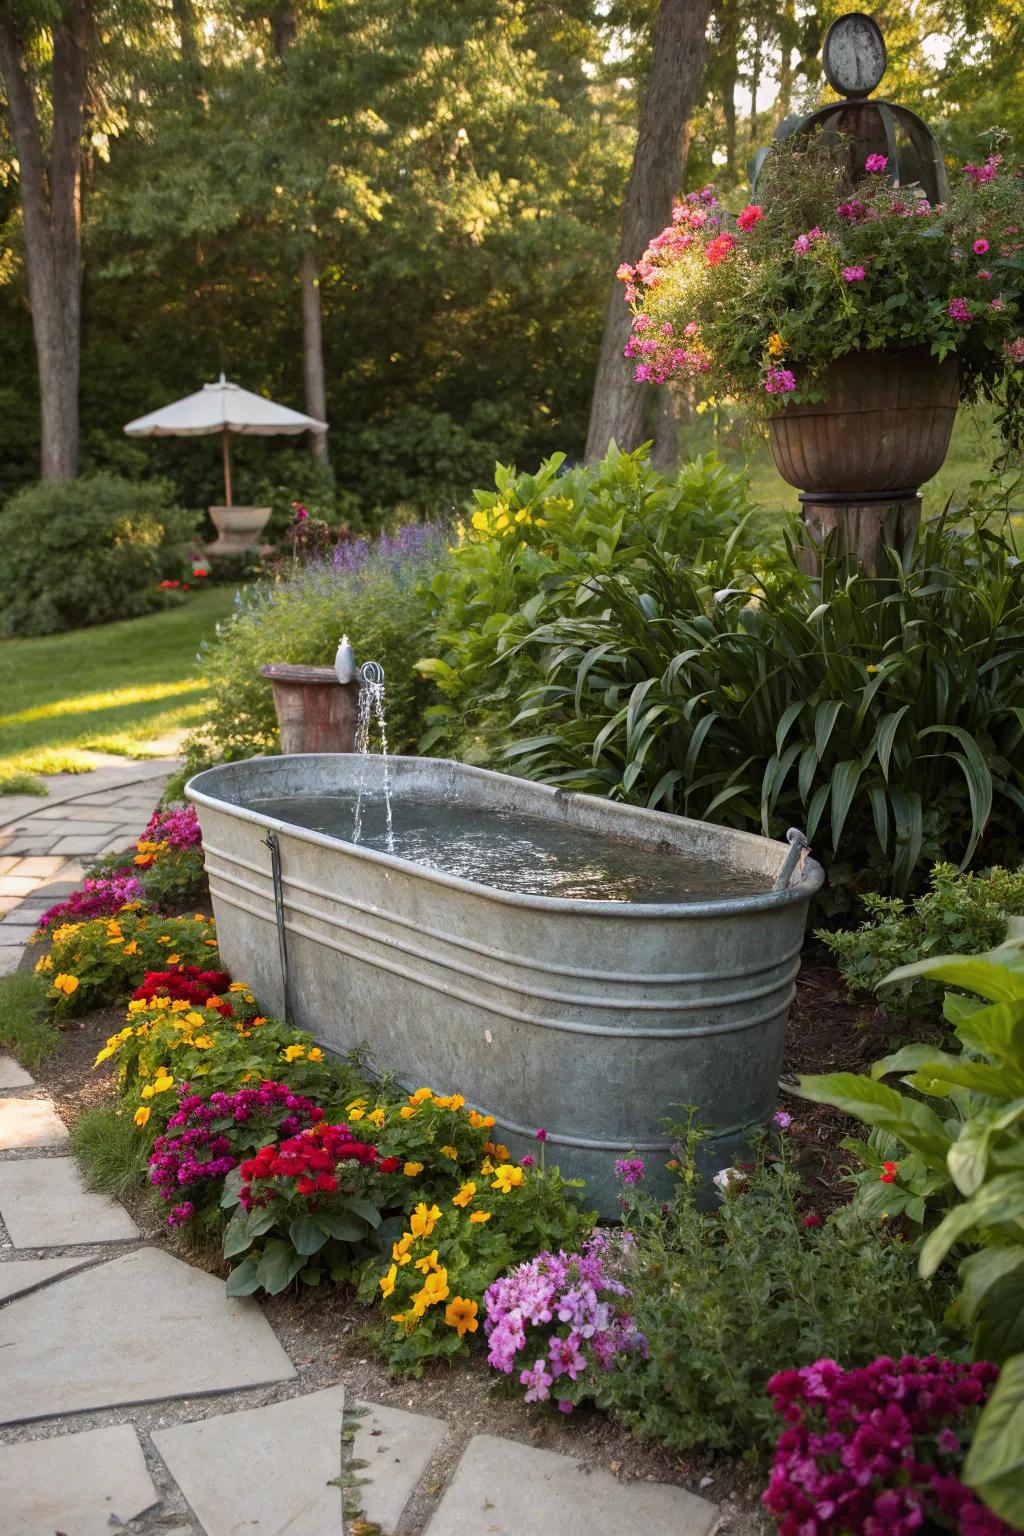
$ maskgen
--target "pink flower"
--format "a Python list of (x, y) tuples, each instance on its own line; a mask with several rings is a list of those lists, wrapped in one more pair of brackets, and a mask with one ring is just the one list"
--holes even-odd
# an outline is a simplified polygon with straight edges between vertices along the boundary
[(973, 318), (965, 297), (956, 297), (950, 301), (947, 310), (949, 317), (959, 323), (968, 324)]
[(865, 171), (869, 174), (881, 174), (885, 172), (887, 168), (888, 161), (887, 156), (875, 153), (868, 156), (865, 162)]
[(542, 1142), (546, 1142), (548, 1135), (546, 1129), (541, 1128), (536, 1131), (535, 1136), (535, 1140)]
[(801, 234), (793, 241), (793, 250), (798, 254), (805, 254), (809, 251), (811, 243), (809, 236), (806, 234)]
[(523, 1369), (520, 1374), (520, 1384), (529, 1387), (524, 1397), (527, 1403), (544, 1401), (548, 1398), (550, 1386), (554, 1378), (544, 1369), (545, 1363), (542, 1359), (538, 1359), (533, 1370)]
[(975, 255), (982, 255), (988, 252), (990, 247), (988, 241), (983, 238), (978, 238), (973, 242), (972, 249)]
[(1010, 342), (1006, 343), (1003, 350), (1006, 357), (1012, 361), (1020, 363), (1024, 361), (1024, 337), (1019, 337)]
[(706, 257), (709, 265), (716, 266), (729, 256), (737, 243), (736, 237), (729, 233), (722, 233), (709, 242), (706, 248)]
[(624, 282), (631, 282), (634, 276), (634, 271), (633, 267), (626, 263), (621, 263), (616, 271), (616, 278)]
[(521, 1160), (521, 1167), (528, 1168), (535, 1166), (535, 1160), (531, 1155), (526, 1155)]
[(1005, 301), (1001, 298), (995, 298), (989, 302), (988, 307), (992, 310), (998, 312), (1006, 308)]
[(760, 205), (750, 204), (741, 211), (737, 218), (737, 226), (744, 231), (751, 229), (764, 217), (763, 210)]
[(993, 275), (991, 271), (985, 270), (978, 270), (977, 277), (982, 280), (991, 280)]
[(694, 321), (689, 321), (684, 329), (684, 334), (689, 337), (696, 335), (699, 329), (698, 322)]
[(842, 269), (842, 276), (845, 282), (849, 284), (855, 282), (863, 281), (865, 277), (865, 268), (862, 266), (849, 266)]
[(773, 367), (768, 369), (765, 378), (764, 387), (766, 392), (772, 395), (794, 392), (798, 386), (795, 376), (791, 370)]
[(777, 1110), (773, 1117), (773, 1122), (779, 1129), (784, 1130), (788, 1129), (792, 1124), (793, 1117), (790, 1113), (784, 1110)]

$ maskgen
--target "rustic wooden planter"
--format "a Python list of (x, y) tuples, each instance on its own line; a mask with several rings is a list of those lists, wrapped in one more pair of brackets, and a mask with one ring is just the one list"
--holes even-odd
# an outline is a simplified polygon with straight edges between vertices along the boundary
[(354, 752), (358, 707), (359, 682), (340, 684), (332, 668), (280, 663), (260, 667), (260, 674), (271, 681), (283, 754), (337, 752)]
[(770, 445), (780, 475), (801, 492), (804, 522), (819, 542), (835, 530), (838, 548), (875, 572), (882, 543), (900, 543), (915, 528), (920, 516), (919, 487), (939, 470), (947, 453), (959, 398), (958, 362), (954, 356), (938, 361), (925, 347), (901, 351), (853, 352), (831, 364), (821, 378), (828, 398), (816, 404), (790, 404), (769, 420)]

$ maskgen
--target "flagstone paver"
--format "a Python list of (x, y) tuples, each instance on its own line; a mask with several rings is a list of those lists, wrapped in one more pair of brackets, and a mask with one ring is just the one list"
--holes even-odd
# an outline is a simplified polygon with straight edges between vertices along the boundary
[(341, 1477), (344, 1388), (340, 1386), (255, 1409), (222, 1415), (154, 1432), (153, 1442), (209, 1536), (296, 1536), (300, 1533), (331, 1533), (343, 1530)]
[(49, 1257), (40, 1259), (10, 1259), (0, 1263), (0, 1302), (33, 1289), (90, 1261), (88, 1258)]
[(227, 1298), (223, 1282), (156, 1248), (147, 1247), (68, 1276), (60, 1282), (0, 1308), (0, 1350), (5, 1390), (0, 1396), (0, 1423), (16, 1423), (89, 1409), (195, 1395), (291, 1379), (296, 1370), (254, 1301)]
[(719, 1514), (716, 1506), (677, 1487), (641, 1482), (620, 1484), (607, 1470), (591, 1470), (569, 1457), (491, 1436), (476, 1436), (470, 1443), (427, 1530), (427, 1536), (478, 1536), (484, 1531), (496, 1536), (593, 1536), (599, 1532), (643, 1532), (650, 1536), (709, 1536)]
[(0, 1213), (15, 1248), (38, 1248), (133, 1239), (140, 1235), (138, 1228), (123, 1206), (103, 1195), (87, 1189), (74, 1158), (45, 1158), (0, 1162)]
[(447, 1431), (446, 1421), (381, 1405), (360, 1403), (357, 1408), (368, 1411), (356, 1420), (356, 1430), (352, 1445), (352, 1461), (366, 1463), (354, 1471), (354, 1476), (364, 1484), (356, 1490), (363, 1518), (389, 1532), (397, 1526), (406, 1505)]
[(19, 1150), (60, 1144), (68, 1140), (68, 1131), (49, 1098), (8, 1098), (0, 1098), (0, 1151)]
[(0, 1089), (7, 1089), (31, 1086), (35, 1083), (31, 1075), (10, 1056), (0, 1054)]
[(4, 1536), (47, 1536), (56, 1531), (62, 1536), (106, 1536), (155, 1504), (159, 1496), (148, 1471), (136, 1433), (130, 1425), (114, 1425), (78, 1433), (0, 1447), (0, 1519)]

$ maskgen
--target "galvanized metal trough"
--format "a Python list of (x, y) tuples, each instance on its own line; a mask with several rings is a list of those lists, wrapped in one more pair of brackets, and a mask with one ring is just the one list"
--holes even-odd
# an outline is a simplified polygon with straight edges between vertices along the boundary
[(371, 1067), (393, 1072), (404, 1087), (463, 1093), (468, 1103), (496, 1116), (499, 1134), (517, 1156), (537, 1151), (536, 1129), (547, 1130), (546, 1155), (568, 1174), (587, 1179), (587, 1202), (610, 1216), (619, 1213), (614, 1161), (634, 1152), (645, 1159), (652, 1188), (668, 1187), (666, 1119), (683, 1120), (690, 1105), (711, 1135), (707, 1150), (712, 1170), (732, 1162), (771, 1115), (809, 901), (824, 880), (821, 868), (807, 853), (760, 836), (564, 791), (474, 767), (426, 758), (390, 759), (391, 795), (543, 817), (688, 855), (763, 879), (761, 894), (678, 904), (564, 899), (500, 891), (251, 810), (254, 799), (352, 792), (364, 774), (379, 794), (381, 759), (343, 753), (254, 758), (206, 770), (190, 780), (186, 792), (198, 809), (221, 951), (226, 967), (250, 983), (270, 1012), (283, 1013), (338, 1053), (365, 1044)]

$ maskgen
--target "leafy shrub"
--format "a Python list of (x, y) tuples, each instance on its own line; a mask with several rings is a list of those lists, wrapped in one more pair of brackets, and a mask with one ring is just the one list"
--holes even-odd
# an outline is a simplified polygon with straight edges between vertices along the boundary
[(991, 504), (924, 524), (902, 553), (891, 549), (882, 579), (851, 572), (841, 559), (826, 557), (819, 581), (776, 572), (771, 582), (744, 575), (734, 548), (715, 573), (685, 570), (650, 545), (644, 560), (596, 580), (601, 595), (593, 610), (540, 625), (526, 644), (545, 674), (525, 695), (517, 726), (540, 732), (510, 747), (507, 755), (530, 777), (773, 834), (799, 823), (828, 858), (833, 882), (890, 880), (897, 892), (910, 887), (923, 861), (951, 857), (966, 867), (983, 844), (989, 859), (1017, 862), (1024, 781), (1024, 571), (1009, 532), (990, 528)]
[(777, 1520), (780, 1536), (848, 1536), (849, 1532), (876, 1531), (906, 1536), (919, 1529), (950, 1529), (968, 1536), (1013, 1536), (1012, 1529), (985, 1509), (960, 1479), (966, 1446), (999, 1371), (994, 1365), (905, 1356), (897, 1362), (885, 1357), (857, 1370), (842, 1370), (832, 1359), (777, 1374), (769, 1383), (776, 1413), (787, 1422), (778, 1442), (771, 1479), (762, 1501)]
[(460, 525), (458, 543), (432, 580), (436, 654), (420, 661), (419, 670), (435, 682), (442, 699), (426, 712), (431, 726), (422, 744), (425, 751), (438, 745), (468, 761), (492, 757), (524, 684), (534, 671), (515, 648), (541, 624), (564, 615), (590, 617), (603, 609), (600, 579), (643, 563), (648, 547), (687, 568), (700, 558), (705, 541), (724, 545), (748, 512), (744, 482), (709, 455), (686, 464), (671, 478), (653, 470), (646, 450), (623, 454), (613, 446), (600, 464), (563, 471), (564, 454), (552, 455), (532, 476), (498, 465), (494, 491), (475, 491), (475, 508), (466, 526)]
[(54, 1017), (78, 1014), (103, 1003), (115, 1002), (141, 983), (146, 972), (154, 972), (162, 966), (217, 965), (217, 943), (212, 919), (199, 914), (187, 919), (154, 916), (128, 906), (114, 917), (62, 924), (53, 931), (51, 951), (37, 962), (36, 972), (48, 982), (47, 998)]
[(941, 1313), (946, 1290), (932, 1298), (919, 1284), (915, 1272), (916, 1249), (905, 1243), (884, 1241), (871, 1226), (848, 1215), (808, 1227), (795, 1206), (798, 1187), (784, 1150), (780, 1162), (758, 1161), (742, 1182), (726, 1180), (722, 1207), (710, 1212), (699, 1210), (693, 1182), (683, 1181), (678, 1199), (667, 1213), (636, 1190), (627, 1193), (627, 1225), (637, 1239), (626, 1274), (633, 1325), (647, 1339), (648, 1357), (602, 1377), (598, 1397), (632, 1428), (675, 1449), (770, 1450), (776, 1430), (765, 1385), (784, 1362), (799, 1366), (827, 1356), (851, 1365), (867, 1364), (881, 1353), (934, 1352), (942, 1347)]
[(0, 511), (0, 545), (5, 553), (0, 569), (0, 635), (39, 635), (146, 614), (169, 600), (157, 587), (161, 578), (176, 577), (185, 562), (195, 521), (191, 514), (171, 505), (171, 486), (162, 480), (134, 483), (103, 473), (68, 483), (34, 485), (16, 494)]
[(279, 662), (331, 665), (343, 631), (350, 635), (359, 660), (377, 659), (386, 675), (389, 746), (394, 753), (410, 749), (421, 732), (426, 686), (413, 667), (422, 650), (424, 617), (414, 592), (418, 581), (440, 559), (445, 539), (436, 529), (410, 525), (394, 537), (339, 546), (332, 560), (295, 569), (274, 582), (264, 582), (240, 594), (236, 613), (203, 648), (202, 663), (209, 684), (210, 712), (205, 724), (186, 743), (189, 773), (218, 760), (230, 761), (278, 749), (278, 730), (270, 683), (258, 673), (263, 664)]
[[(1024, 866), (1012, 872), (998, 867), (975, 874), (961, 874), (951, 864), (941, 863), (932, 868), (929, 890), (912, 901), (869, 893), (860, 899), (868, 917), (859, 927), (835, 931), (820, 930), (816, 935), (838, 959), (840, 970), (852, 992), (874, 992), (896, 967), (933, 955), (951, 953), (976, 953), (993, 947), (1006, 938), (1008, 923), (1024, 914)], [(895, 1019), (921, 1015), (937, 1004), (941, 997), (941, 985), (922, 976), (885, 987), (879, 1001), (887, 1016)]]
[[(954, 1248), (971, 1248), (958, 1264), (962, 1293), (957, 1304), (958, 1321), (974, 1328), (974, 1354), (1004, 1365), (999, 1383), (981, 1419), (963, 1477), (997, 1515), (1019, 1528), (1024, 1519), (1024, 1311), (1024, 942), (1021, 938), (983, 956), (927, 958), (893, 973), (894, 984), (921, 976), (978, 994), (947, 993), (943, 1010), (963, 1049), (957, 1056), (930, 1045), (911, 1045), (875, 1064), (870, 1079), (847, 1073), (800, 1079), (801, 1095), (839, 1107), (893, 1139), (905, 1155), (885, 1162), (877, 1184), (866, 1174), (858, 1202), (862, 1210), (878, 1215), (881, 1208), (922, 1221), (935, 1209), (945, 1213), (920, 1247), (921, 1278), (930, 1279)], [(914, 1095), (902, 1094), (879, 1080), (897, 1072)]]

